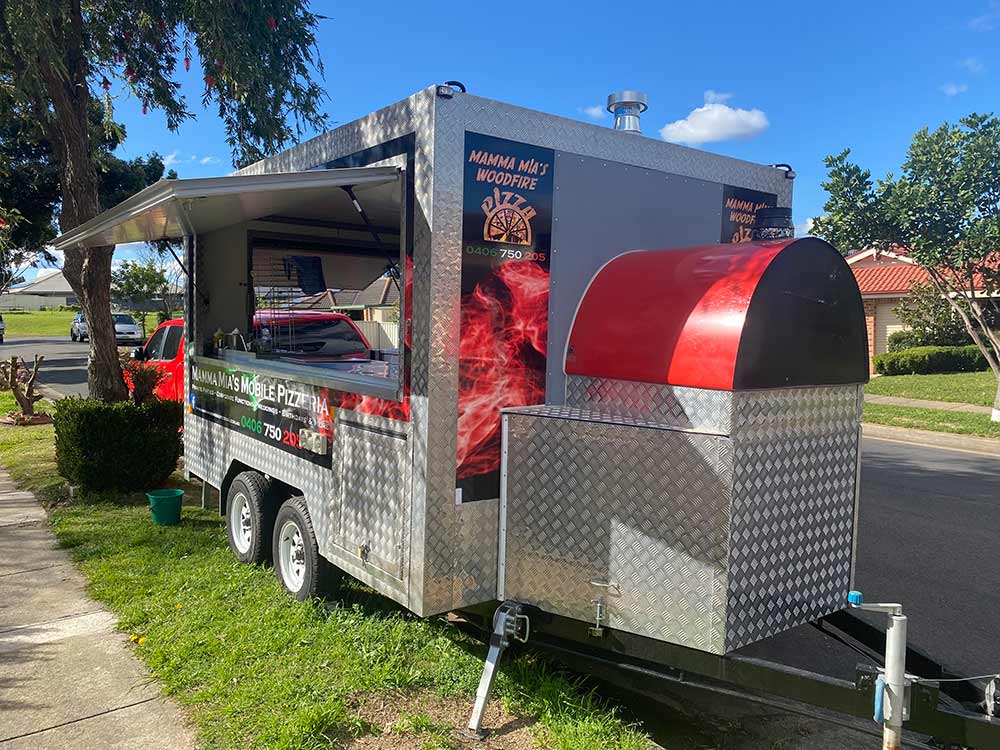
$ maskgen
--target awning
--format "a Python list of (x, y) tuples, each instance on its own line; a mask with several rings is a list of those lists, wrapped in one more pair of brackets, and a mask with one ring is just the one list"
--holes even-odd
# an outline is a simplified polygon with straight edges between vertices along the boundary
[(83, 224), (56, 238), (52, 245), (57, 251), (72, 247), (90, 247), (181, 238), (190, 233), (201, 234), (242, 222), (271, 216), (344, 214), (344, 208), (354, 211), (346, 192), (329, 188), (349, 185), (354, 187), (362, 204), (366, 193), (381, 186), (388, 187), (400, 179), (400, 170), (395, 167), (367, 167), (362, 168), (189, 179), (163, 179)]

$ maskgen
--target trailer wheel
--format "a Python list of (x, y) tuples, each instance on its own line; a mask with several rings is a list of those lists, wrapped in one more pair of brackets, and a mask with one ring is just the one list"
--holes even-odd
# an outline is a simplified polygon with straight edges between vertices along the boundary
[(274, 527), (272, 552), (276, 577), (283, 588), (298, 601), (330, 593), (341, 577), (340, 570), (319, 554), (317, 540), (304, 498), (297, 496), (288, 499), (279, 509)]
[(274, 527), (275, 503), (270, 500), (268, 483), (262, 475), (255, 471), (244, 471), (236, 476), (231, 483), (227, 496), (226, 516), (228, 541), (231, 549), (238, 560), (243, 563), (256, 564), (267, 561), (271, 551), (271, 537)]

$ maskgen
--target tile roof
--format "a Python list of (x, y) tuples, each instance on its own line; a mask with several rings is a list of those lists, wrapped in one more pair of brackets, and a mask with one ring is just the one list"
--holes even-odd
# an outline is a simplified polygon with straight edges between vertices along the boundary
[(871, 295), (898, 294), (902, 295), (908, 293), (914, 283), (926, 282), (928, 278), (927, 272), (918, 266), (908, 263), (870, 267), (856, 267), (852, 268), (859, 286), (862, 296)]

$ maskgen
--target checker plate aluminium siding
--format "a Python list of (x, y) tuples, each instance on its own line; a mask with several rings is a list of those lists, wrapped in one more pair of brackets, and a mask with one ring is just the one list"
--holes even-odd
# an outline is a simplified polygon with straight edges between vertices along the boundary
[(605, 589), (592, 585), (591, 580), (607, 581), (607, 626), (717, 653), (724, 649), (724, 615), (732, 456), (728, 437), (511, 413), (507, 418), (506, 548), (503, 597), (537, 605), (544, 610), (583, 621), (594, 621), (594, 599), (605, 594)]
[(402, 578), (404, 539), (409, 468), (406, 458), (406, 435), (368, 427), (341, 419), (338, 438), (340, 442), (342, 500), (337, 544), (350, 552), (357, 554), (363, 549), (369, 563), (397, 578)]
[(842, 608), (851, 584), (859, 435), (859, 385), (737, 393), (733, 435), (735, 471), (731, 525), (730, 574), (727, 619), (727, 651), (741, 647)]
[[(592, 623), (595, 599), (603, 594), (590, 580), (608, 581), (606, 626), (716, 653), (724, 653), (784, 631), (841, 608), (850, 586), (854, 547), (860, 408), (859, 385), (729, 393), (733, 428), (728, 437), (670, 425), (671, 417), (656, 426), (647, 418), (610, 416), (596, 405), (531, 407), (506, 411), (505, 488), (502, 513), (506, 536), (502, 562), (504, 597), (535, 604), (549, 612)], [(700, 406), (714, 401), (690, 400)]]

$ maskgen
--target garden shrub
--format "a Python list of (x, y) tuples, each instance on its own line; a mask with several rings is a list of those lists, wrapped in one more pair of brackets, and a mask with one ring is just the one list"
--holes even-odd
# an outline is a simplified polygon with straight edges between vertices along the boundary
[(923, 340), (920, 335), (916, 331), (909, 329), (905, 329), (896, 331), (889, 335), (887, 341), (889, 352), (897, 352), (921, 346), (936, 345)]
[(110, 403), (92, 399), (68, 398), (56, 402), (54, 419), (57, 469), (67, 481), (88, 491), (112, 491), (129, 492), (160, 486), (176, 467), (181, 448), (182, 405), (178, 402), (154, 399), (141, 405), (130, 401)]
[(877, 373), (884, 375), (925, 374), (955, 372), (969, 372), (985, 370), (988, 366), (984, 356), (976, 346), (921, 346), (874, 356), (874, 366)]

